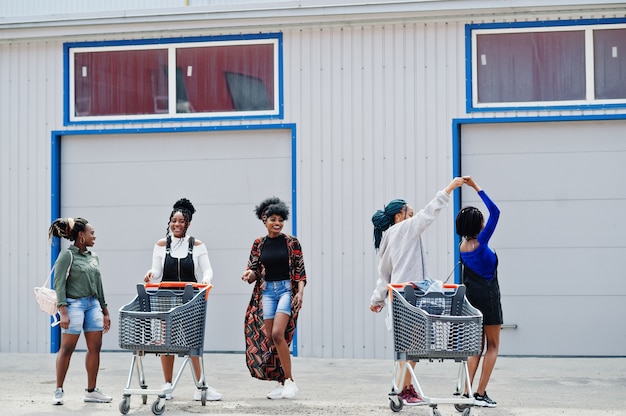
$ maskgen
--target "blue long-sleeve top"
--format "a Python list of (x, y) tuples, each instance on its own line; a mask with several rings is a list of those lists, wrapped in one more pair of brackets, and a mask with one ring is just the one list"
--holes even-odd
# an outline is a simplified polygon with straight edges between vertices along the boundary
[(495, 252), (489, 247), (488, 243), (494, 232), (497, 225), (500, 214), (500, 210), (482, 189), (478, 194), (488, 209), (489, 213), (489, 217), (485, 226), (477, 236), (478, 246), (474, 251), (460, 253), (461, 259), (463, 263), (480, 275), (488, 280), (493, 279), (497, 264), (497, 258)]

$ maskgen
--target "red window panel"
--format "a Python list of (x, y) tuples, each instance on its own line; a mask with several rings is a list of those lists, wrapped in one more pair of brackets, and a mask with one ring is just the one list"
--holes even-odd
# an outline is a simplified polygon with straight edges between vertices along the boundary
[(153, 50), (136, 50), (93, 52), (76, 53), (74, 61), (75, 69), (75, 114), (81, 116), (99, 116), (153, 114), (160, 112), (167, 112), (167, 99), (156, 102), (156, 96), (167, 96), (167, 77), (159, 79), (159, 75), (167, 65), (167, 49), (155, 49)]
[[(273, 44), (208, 46), (176, 49), (176, 113), (196, 112), (205, 113), (220, 112), (274, 110), (275, 73)], [(169, 112), (168, 63), (168, 49), (133, 50), (76, 53), (74, 61), (75, 116), (104, 116), (156, 114)]]
[(593, 30), (594, 48), (595, 99), (622, 99), (626, 98), (626, 29)]
[(177, 112), (218, 112), (256, 110), (274, 110), (274, 46), (270, 44), (254, 44), (252, 45), (236, 45), (209, 47), (179, 48), (176, 53), (177, 69), (179, 75), (177, 85)]
[(567, 100), (585, 100), (585, 38), (584, 31), (577, 31), (558, 31), (527, 33), (502, 33), (477, 35), (476, 61), (479, 103), (560, 101)]

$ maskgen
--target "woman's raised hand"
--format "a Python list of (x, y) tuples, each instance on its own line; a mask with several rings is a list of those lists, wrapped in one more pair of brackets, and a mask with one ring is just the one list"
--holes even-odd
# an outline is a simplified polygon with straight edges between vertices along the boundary
[(477, 192), (481, 190), (481, 189), (471, 176), (464, 176), (463, 179), (464, 179), (466, 184), (476, 190)]
[(460, 187), (464, 184), (466, 183), (465, 178), (463, 177), (455, 177), (445, 189), (446, 193), (451, 194), (451, 192), (455, 189)]

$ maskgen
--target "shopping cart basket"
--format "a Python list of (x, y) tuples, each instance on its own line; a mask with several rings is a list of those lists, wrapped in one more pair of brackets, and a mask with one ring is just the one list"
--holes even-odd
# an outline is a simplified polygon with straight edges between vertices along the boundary
[[(190, 365), (196, 387), (202, 391), (201, 400), (203, 407), (206, 403), (206, 391), (207, 387), (204, 376), (204, 366), (202, 358), (204, 343), (206, 315), (206, 304), (211, 285), (182, 282), (165, 282), (158, 284), (137, 284), (138, 293), (132, 302), (122, 307), (119, 312), (119, 344), (121, 348), (134, 351), (127, 382), (119, 408), (121, 414), (127, 414), (130, 408), (130, 398), (133, 394), (142, 396), (143, 404), (147, 404), (147, 396), (151, 394), (159, 396), (152, 406), (152, 412), (156, 415), (161, 415), (165, 410), (166, 394), (171, 394), (175, 388), (185, 367), (189, 363), (191, 355), (199, 357), (201, 374), (196, 374), (194, 366)], [(175, 354), (185, 357), (172, 383), (171, 389), (148, 389), (145, 379), (143, 364), (143, 357), (146, 353), (165, 354)], [(135, 370), (139, 381), (139, 388), (130, 388)]]
[[(396, 383), (400, 377), (399, 386), (404, 386), (405, 370), (409, 373), (415, 388), (426, 404), (433, 408), (433, 416), (440, 416), (437, 404), (454, 404), (456, 409), (463, 412), (463, 416), (470, 416), (474, 403), (467, 366), (467, 356), (479, 355), (482, 341), (482, 313), (470, 304), (465, 296), (465, 285), (443, 285), (443, 292), (424, 293), (411, 283), (388, 285), (390, 300), (393, 329), (395, 360), (392, 390), (389, 394), (389, 403), (392, 411), (397, 412), (401, 410), (404, 404), (398, 394), (401, 390)], [(410, 362), (423, 359), (442, 361), (452, 359), (460, 363), (456, 389), (454, 397), (446, 398), (433, 398), (425, 395)], [(469, 397), (462, 396), (466, 387)]]

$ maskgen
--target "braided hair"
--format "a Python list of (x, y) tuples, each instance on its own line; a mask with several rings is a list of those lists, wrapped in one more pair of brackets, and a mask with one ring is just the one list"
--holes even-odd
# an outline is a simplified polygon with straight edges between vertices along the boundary
[(389, 227), (395, 223), (395, 215), (403, 210), (407, 204), (404, 199), (394, 199), (387, 204), (382, 210), (377, 210), (372, 217), (372, 222), (374, 226), (374, 246), (378, 251), (382, 237), (383, 232), (386, 231)]
[(70, 241), (75, 241), (79, 232), (86, 230), (87, 220), (83, 218), (78, 217), (76, 218), (58, 218), (49, 226), (48, 237), (50, 241), (53, 237), (64, 238)]
[(171, 212), (168, 223), (166, 234), (166, 236), (170, 236), (171, 232), (169, 224), (174, 216), (177, 212), (181, 212), (185, 220), (185, 228), (183, 236), (185, 235), (188, 228), (192, 219), (193, 215), (196, 211), (192, 203), (186, 198), (182, 198), (174, 203), (172, 212)]
[(483, 214), (478, 208), (471, 206), (462, 208), (457, 215), (455, 223), (456, 227), (456, 233), (460, 236), (465, 238), (470, 237), (474, 237), (481, 231), (483, 223)]
[(279, 215), (282, 219), (286, 221), (289, 215), (289, 209), (287, 205), (281, 200), (277, 197), (271, 197), (264, 200), (258, 205), (255, 207), (254, 211), (256, 215), (260, 220), (264, 221), (268, 217), (275, 215)]

